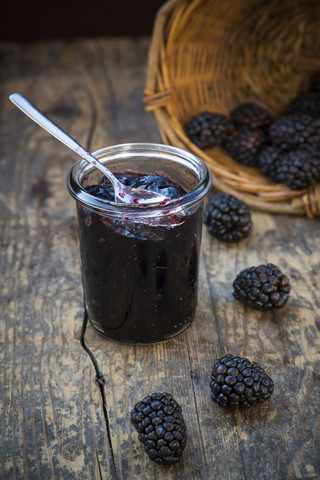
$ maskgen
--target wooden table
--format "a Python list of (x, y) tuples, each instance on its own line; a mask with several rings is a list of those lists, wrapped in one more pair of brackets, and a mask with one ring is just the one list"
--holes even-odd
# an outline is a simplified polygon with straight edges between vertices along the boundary
[[(122, 38), (27, 44), (1, 44), (1, 135), (1, 294), (1, 474), (3, 479), (98, 479), (151, 480), (210, 479), (229, 480), (320, 479), (320, 419), (320, 341), (319, 337), (320, 239), (319, 219), (279, 216), (253, 212), (254, 227), (250, 237), (238, 245), (227, 245), (214, 240), (204, 228), (203, 234), (198, 309), (194, 324), (184, 334), (166, 343), (154, 346), (124, 346), (105, 340), (84, 322), (75, 204), (67, 192), (65, 181), (67, 173), (76, 159), (69, 151), (23, 115), (8, 100), (8, 94), (21, 91), (91, 151), (115, 143), (138, 141), (161, 142), (155, 119), (143, 110), (142, 93), (145, 83), (149, 38), (134, 40)], [(182, 406), (188, 429), (188, 446), (180, 463), (170, 467), (157, 466), (146, 456), (127, 415), (137, 400), (155, 391), (170, 391)], [(226, 352), (243, 355), (262, 363), (275, 382), (275, 391), (270, 401), (243, 411), (230, 412), (211, 402), (209, 382), (213, 361)], [(265, 262), (275, 262), (291, 278), (293, 289), (286, 307), (274, 313), (262, 313), (246, 308), (233, 299), (231, 283), (240, 269)]]

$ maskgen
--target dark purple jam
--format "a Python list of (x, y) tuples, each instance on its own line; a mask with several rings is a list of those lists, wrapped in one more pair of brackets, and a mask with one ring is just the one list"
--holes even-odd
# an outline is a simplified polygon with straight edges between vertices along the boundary
[[(160, 194), (171, 200), (179, 197), (186, 193), (186, 192), (181, 186), (174, 183), (164, 176), (158, 175), (143, 175), (134, 173), (123, 174), (115, 174), (119, 181), (125, 185), (130, 187), (139, 188), (155, 192)], [(86, 188), (88, 192), (96, 196), (110, 201), (114, 201), (114, 191), (112, 185), (106, 177), (103, 177), (99, 184), (90, 186)]]
[[(201, 238), (203, 206), (181, 207), (179, 213), (171, 214), (164, 218), (146, 216), (137, 222), (127, 217), (103, 216), (78, 203), (79, 231), (85, 296), (89, 319), (95, 328), (109, 338), (127, 343), (152, 343), (164, 341), (180, 333), (192, 323), (196, 305), (199, 252)], [(179, 185), (160, 175), (147, 175), (130, 174), (117, 175), (120, 181), (137, 188), (145, 188), (162, 194), (171, 199), (177, 198), (186, 193)], [(89, 193), (108, 200), (113, 200), (113, 190), (108, 181), (102, 180), (99, 185), (92, 185), (86, 188)]]

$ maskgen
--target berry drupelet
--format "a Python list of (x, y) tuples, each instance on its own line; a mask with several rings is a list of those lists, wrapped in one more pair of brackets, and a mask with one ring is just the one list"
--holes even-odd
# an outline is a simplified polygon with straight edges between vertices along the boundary
[(171, 394), (165, 393), (153, 393), (137, 403), (131, 413), (131, 421), (139, 434), (139, 439), (151, 460), (158, 464), (173, 464), (179, 461), (186, 446), (187, 440), (187, 433), (181, 407), (173, 398)]
[(219, 192), (210, 198), (204, 213), (204, 222), (208, 227), (209, 233), (221, 240), (227, 242), (237, 242), (248, 236), (252, 227), (251, 216), (249, 208), (244, 202), (231, 195)]
[(273, 163), (272, 169), (269, 172), (270, 177), (277, 183), (281, 183), (286, 185), (293, 190), (302, 190), (307, 188), (315, 182), (320, 179), (320, 149), (316, 149), (311, 147), (303, 146), (297, 149), (279, 156)]
[(194, 144), (198, 146), (201, 150), (219, 145), (225, 140), (232, 131), (233, 127), (229, 119), (222, 114), (207, 112), (203, 112), (193, 117), (187, 125), (186, 130), (187, 135)]
[(289, 278), (280, 271), (278, 267), (272, 264), (255, 266), (242, 270), (237, 276), (233, 283), (234, 290), (233, 293), (234, 297), (245, 304), (260, 310), (270, 310), (276, 308), (280, 308), (284, 306), (288, 300), (291, 288)]
[(299, 115), (286, 115), (279, 118), (270, 126), (269, 135), (271, 142), (283, 150), (290, 150), (298, 147), (302, 145), (307, 145), (316, 147), (320, 145), (320, 118), (315, 118), (306, 114)]
[(212, 371), (210, 384), (212, 400), (222, 407), (227, 407), (233, 409), (247, 407), (268, 400), (273, 392), (274, 384), (272, 380), (266, 373), (264, 369), (256, 362), (251, 362), (246, 358), (242, 358), (228, 354), (217, 360), (216, 360)]
[(254, 102), (250, 103), (241, 104), (231, 111), (230, 117), (231, 121), (235, 124), (243, 124), (252, 129), (255, 129), (267, 126), (272, 123), (273, 117), (264, 108)]
[(254, 167), (258, 165), (259, 152), (266, 141), (265, 133), (260, 129), (252, 129), (244, 125), (240, 125), (231, 133), (223, 144), (223, 147), (228, 154), (235, 160), (240, 163), (247, 166), (252, 166)]
[(273, 172), (274, 172), (276, 163), (283, 153), (283, 151), (277, 147), (272, 145), (271, 146), (269, 145), (270, 146), (265, 146), (261, 151), (259, 157), (259, 165), (261, 173), (262, 173), (267, 176), (272, 176)]

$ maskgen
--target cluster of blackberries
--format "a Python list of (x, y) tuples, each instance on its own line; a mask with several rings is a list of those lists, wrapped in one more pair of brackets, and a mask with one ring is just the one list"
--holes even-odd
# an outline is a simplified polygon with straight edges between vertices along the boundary
[[(154, 393), (137, 402), (130, 414), (131, 422), (139, 434), (139, 439), (151, 460), (158, 464), (169, 465), (177, 463), (180, 459), (187, 444), (187, 430), (181, 408), (170, 393)], [(221, 406), (232, 409), (245, 408), (268, 400), (273, 392), (274, 384), (272, 380), (258, 363), (228, 353), (215, 361), (211, 374), (210, 385), (212, 400)]]
[(231, 112), (229, 119), (222, 114), (207, 112), (203, 112), (193, 117), (188, 124), (186, 129), (188, 137), (201, 149), (206, 149), (211, 147), (220, 146), (233, 158), (237, 161), (248, 166), (256, 166), (258, 155), (267, 138), (264, 130), (273, 120), (271, 116), (267, 111), (257, 104), (253, 103), (249, 103), (240, 105)]
[(253, 102), (239, 105), (230, 113), (230, 119), (221, 114), (207, 112), (201, 113), (192, 118), (186, 128), (187, 135), (199, 148), (204, 149), (219, 145), (236, 161), (247, 166), (259, 168), (263, 174), (270, 177), (274, 182), (284, 184), (293, 190), (302, 190), (307, 188), (315, 182), (320, 181), (320, 73), (316, 72), (311, 79), (309, 91), (300, 92), (287, 108), (285, 114), (274, 120), (270, 113), (258, 104)]
[[(139, 439), (150, 459), (158, 464), (168, 465), (177, 463), (180, 459), (187, 444), (187, 430), (181, 407), (170, 393), (153, 393), (136, 403), (130, 415), (131, 421), (139, 434)], [(211, 374), (210, 387), (212, 400), (222, 407), (233, 409), (249, 407), (267, 400), (271, 397), (274, 387), (273, 381), (259, 364), (242, 357), (227, 354), (215, 361)], [(238, 274), (233, 283), (234, 290), (233, 294), (235, 298), (252, 307), (262, 310), (267, 310), (283, 307), (288, 299), (291, 286), (288, 278), (273, 263), (245, 269)], [(211, 198), (206, 208), (204, 220), (208, 225), (209, 232), (225, 241), (238, 241), (247, 236), (251, 228), (251, 218), (248, 206), (243, 202), (228, 194), (218, 193)]]

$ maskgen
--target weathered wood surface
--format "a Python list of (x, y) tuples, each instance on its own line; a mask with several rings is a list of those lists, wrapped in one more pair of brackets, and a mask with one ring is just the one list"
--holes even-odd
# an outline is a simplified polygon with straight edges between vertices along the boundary
[[(75, 207), (65, 188), (65, 176), (76, 158), (24, 116), (7, 99), (12, 91), (21, 91), (47, 112), (53, 119), (92, 151), (110, 144), (133, 141), (161, 141), (154, 119), (143, 111), (141, 98), (145, 80), (148, 40), (101, 39), (93, 41), (55, 42), (20, 46), (13, 44), (0, 44), (1, 108), (0, 158), (1, 246), (1, 355), (1, 444), (0, 471), (3, 479), (152, 479), (287, 480), (320, 478), (320, 388), (319, 289), (320, 283), (319, 220), (253, 213), (254, 228), (251, 236), (238, 246), (218, 243), (204, 230), (202, 248), (198, 310), (194, 325), (178, 338), (157, 346), (135, 347), (121, 345), (105, 340), (88, 324), (83, 336), (83, 309)], [(159, 467), (148, 459), (127, 416), (135, 402), (152, 391), (171, 391), (183, 408), (189, 434), (189, 442), (182, 461), (173, 467)], [(229, 412), (215, 405), (210, 398), (209, 377), (214, 360), (225, 352), (242, 354), (262, 363), (275, 381), (275, 391), (270, 401), (245, 411)], [(243, 268), (266, 261), (276, 263), (291, 277), (293, 288), (288, 305), (279, 312), (265, 314), (247, 309), (233, 299), (231, 285), (234, 276)]]

